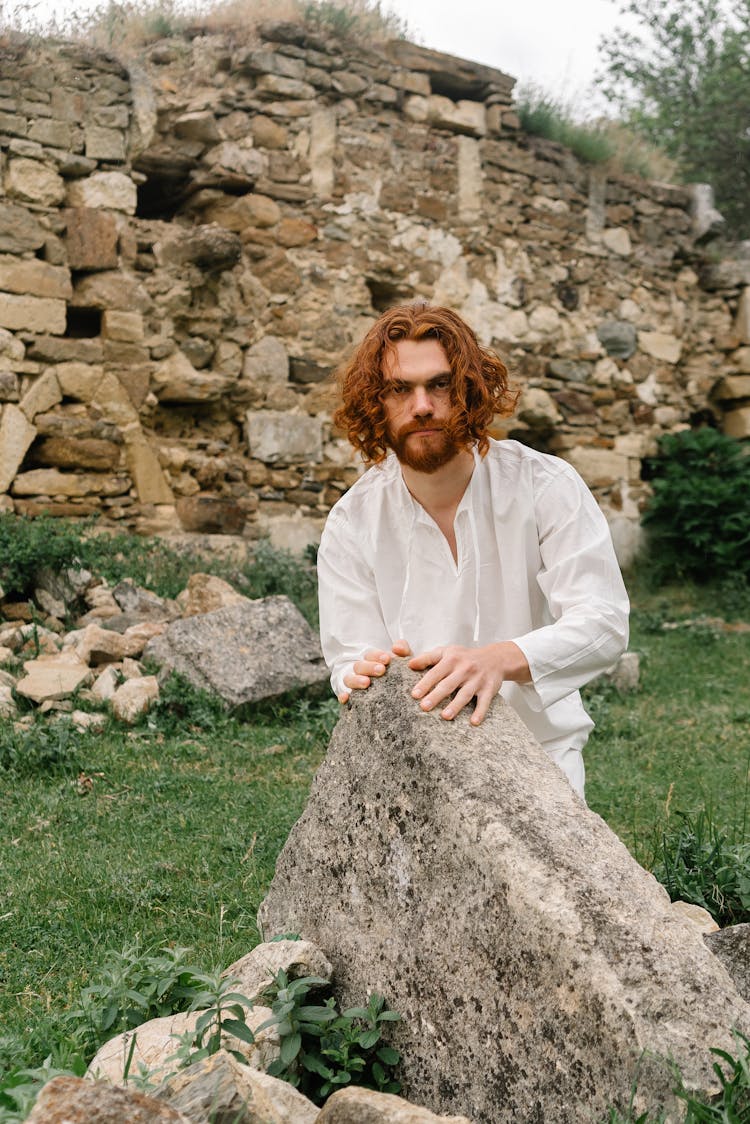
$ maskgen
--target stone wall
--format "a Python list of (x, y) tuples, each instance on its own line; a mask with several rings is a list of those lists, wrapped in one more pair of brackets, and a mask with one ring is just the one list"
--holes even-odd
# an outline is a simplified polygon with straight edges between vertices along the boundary
[(0, 510), (99, 516), (137, 530), (229, 530), (299, 548), (318, 535), (325, 513), (361, 471), (330, 419), (335, 395), (328, 375), (380, 310), (418, 295), (457, 308), (506, 359), (523, 391), (516, 417), (495, 430), (570, 459), (595, 490), (626, 556), (648, 486), (641, 482), (641, 461), (662, 433), (710, 415), (736, 436), (750, 436), (750, 259), (703, 261), (689, 190), (589, 169), (560, 146), (522, 135), (511, 104), (513, 80), (494, 70), (399, 41), (365, 52), (285, 24), (265, 27), (255, 43), (206, 33), (159, 41), (126, 64), (78, 45), (48, 42), (0, 49), (0, 71)]

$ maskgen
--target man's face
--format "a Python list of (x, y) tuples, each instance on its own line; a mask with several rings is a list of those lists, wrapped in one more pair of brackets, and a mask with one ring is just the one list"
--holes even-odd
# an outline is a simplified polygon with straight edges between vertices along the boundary
[(387, 440), (402, 464), (418, 472), (433, 473), (453, 459), (460, 450), (451, 431), (452, 406), (451, 399), (452, 376), (448, 359), (442, 346), (436, 339), (398, 341), (392, 351), (386, 353), (383, 364), (383, 402), (387, 425)]

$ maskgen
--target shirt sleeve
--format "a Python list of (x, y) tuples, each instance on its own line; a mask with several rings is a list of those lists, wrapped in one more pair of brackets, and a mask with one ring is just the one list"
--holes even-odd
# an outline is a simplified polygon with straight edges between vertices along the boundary
[(606, 520), (584, 482), (571, 466), (566, 466), (537, 495), (536, 512), (542, 568), (536, 579), (547, 603), (553, 622), (513, 639), (527, 659), (533, 682), (522, 687), (528, 705), (537, 712), (565, 697), (614, 664), (627, 646), (629, 602), (615, 554)]
[(354, 663), (372, 648), (390, 649), (392, 642), (382, 617), (374, 574), (364, 552), (363, 543), (354, 533), (346, 517), (333, 509), (326, 523), (318, 552), (319, 611), (321, 646), (326, 663), (331, 671), (331, 686), (337, 696), (347, 691), (343, 679)]

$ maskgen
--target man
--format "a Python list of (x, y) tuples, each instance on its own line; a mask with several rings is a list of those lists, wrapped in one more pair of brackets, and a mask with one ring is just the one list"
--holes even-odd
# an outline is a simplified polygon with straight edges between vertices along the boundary
[(409, 658), (409, 667), (425, 673), (411, 692), (425, 711), (441, 706), (440, 715), (450, 721), (475, 698), (471, 723), (481, 723), (496, 692), (510, 703), (582, 797), (584, 782), (582, 750), (593, 724), (582, 707), (578, 687), (614, 663), (626, 646), (628, 602), (605, 519), (584, 483), (568, 463), (510, 441), (494, 441), (486, 434), (495, 414), (510, 415), (515, 404), (503, 363), (479, 344), (471, 327), (449, 309), (418, 304), (390, 309), (374, 324), (343, 372), (342, 405), (334, 418), (371, 467), (330, 512), (319, 550), (321, 640), (334, 691), (342, 703), (385, 672), (393, 654)]

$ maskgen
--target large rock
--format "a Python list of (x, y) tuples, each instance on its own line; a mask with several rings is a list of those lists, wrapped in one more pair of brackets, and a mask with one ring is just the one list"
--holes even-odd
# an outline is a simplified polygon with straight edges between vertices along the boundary
[(398, 662), (366, 692), (358, 693), (340, 721), (304, 812), (285, 845), (260, 916), (264, 939), (291, 930), (323, 947), (333, 964), (338, 995), (345, 1006), (375, 989), (404, 1017), (392, 1036), (403, 1055), (404, 1095), (434, 1111), (465, 1112), (478, 1124), (600, 1121), (612, 1103), (626, 1104), (637, 1079), (636, 1109), (664, 1102), (670, 1119), (677, 1120), (669, 1056), (679, 1065), (689, 1090), (716, 1090), (709, 1045), (732, 1049), (731, 1025), (750, 1030), (750, 1010), (715, 957), (708, 955), (697, 927), (672, 912), (666, 891), (636, 863), (605, 823), (582, 803), (512, 710), (498, 700), (482, 727), (472, 728), (464, 713), (452, 724), (420, 711), (409, 690), (417, 676)]
[(354, 1086), (334, 1093), (326, 1102), (315, 1124), (472, 1124), (466, 1116), (437, 1116), (425, 1108), (412, 1104), (400, 1097)]
[(28, 1119), (26, 1124), (192, 1124), (191, 1120), (169, 1105), (137, 1091), (112, 1086), (105, 1082), (94, 1082), (71, 1076), (58, 1076), (44, 1086)]
[(16, 405), (8, 404), (3, 408), (0, 420), (0, 493), (6, 492), (13, 480), (37, 432), (36, 428), (30, 423), (24, 413)]
[(729, 973), (741, 995), (750, 1003), (750, 923), (731, 926), (704, 936), (704, 941), (713, 954), (719, 959)]
[(315, 1105), (286, 1082), (239, 1062), (229, 1053), (221, 1051), (174, 1076), (159, 1089), (158, 1095), (166, 1100), (196, 1124), (202, 1124), (206, 1121), (223, 1122), (234, 1124), (312, 1124), (318, 1118), (318, 1110)]
[(233, 605), (215, 611), (173, 622), (164, 635), (149, 643), (144, 654), (168, 668), (178, 671), (197, 687), (214, 691), (231, 706), (279, 695), (292, 688), (324, 682), (328, 677), (316, 636), (297, 609), (286, 597), (277, 596)]
[(73, 652), (62, 652), (41, 656), (37, 659), (28, 661), (24, 665), (26, 674), (16, 685), (16, 692), (38, 704), (48, 701), (58, 701), (68, 697), (81, 687), (87, 685), (93, 677), (87, 665)]

